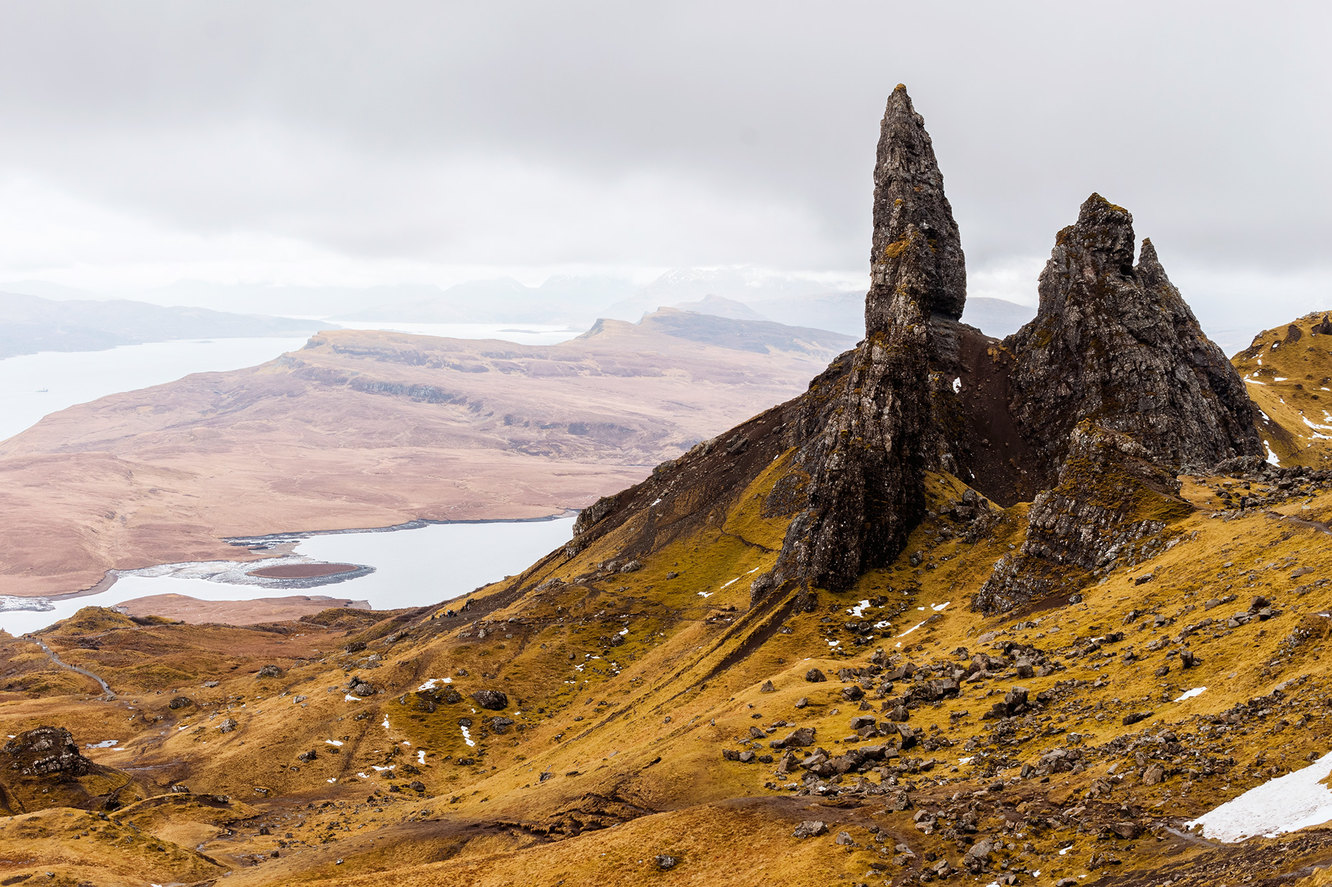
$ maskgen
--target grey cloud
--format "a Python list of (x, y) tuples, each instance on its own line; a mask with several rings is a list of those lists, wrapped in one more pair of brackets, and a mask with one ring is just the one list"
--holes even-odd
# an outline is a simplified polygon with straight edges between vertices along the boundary
[(1238, 3), (867, 3), (675, 2), (666, 4), (395, 2), (61, 3), (0, 2), (0, 118), (6, 121), (0, 176), (25, 174), (77, 195), (193, 233), (270, 232), (348, 255), (521, 266), (566, 261), (654, 265), (734, 262), (859, 271), (867, 263), (871, 159), (884, 99), (897, 81), (906, 81), (932, 133), (973, 269), (1043, 254), (1092, 189), (1130, 208), (1168, 260), (1283, 268), (1322, 265), (1329, 236), (1329, 60), (1322, 44), (1332, 17), (1321, 3), (1292, 3), (1265, 17)]

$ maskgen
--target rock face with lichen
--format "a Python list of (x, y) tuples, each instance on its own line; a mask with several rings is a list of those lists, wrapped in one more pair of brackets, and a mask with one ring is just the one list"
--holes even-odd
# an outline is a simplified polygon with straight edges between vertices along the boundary
[(771, 582), (796, 581), (836, 590), (849, 587), (865, 570), (891, 562), (924, 512), (924, 473), (930, 460), (932, 323), (960, 318), (965, 300), (965, 267), (960, 242), (930, 139), (903, 86), (891, 94), (882, 122), (875, 169), (874, 227), (865, 340), (812, 384), (797, 414), (793, 436), (797, 449), (793, 469), (803, 476), (807, 501), (788, 529)]
[(1029, 512), (1026, 538), (1017, 553), (1003, 557), (973, 600), (975, 608), (985, 612), (1001, 612), (1032, 601), (1073, 594), (1117, 566), (1131, 565), (1159, 552), (1168, 541), (1163, 534), (1172, 521), (1188, 515), (1193, 508), (1179, 496), (1180, 484), (1173, 473), (1155, 464), (1144, 447), (1128, 435), (1085, 420), (1072, 431), (1056, 485), (1037, 494)]
[(1019, 429), (1039, 456), (1038, 465), (1050, 480), (1068, 449), (1071, 430), (1088, 417), (1109, 429), (1126, 433), (1143, 446), (1152, 460), (1165, 467), (1209, 467), (1234, 456), (1257, 455), (1261, 452), (1252, 405), (1237, 372), (1205, 334), (1162, 268), (1151, 241), (1145, 240), (1135, 267), (1132, 215), (1095, 193), (1082, 205), (1077, 222), (1061, 231), (1039, 282), (1040, 303), (1037, 317), (1004, 343), (1017, 358), (1011, 377), (1012, 409)]
[(1040, 490), (1033, 502), (1026, 541), (1016, 556), (1002, 559), (972, 603), (990, 613), (1076, 591), (1100, 572), (1133, 556), (1132, 546), (1163, 531), (1165, 517), (1189, 510), (1169, 489), (1176, 472), (1187, 467), (1207, 468), (1234, 457), (1260, 454), (1253, 406), (1236, 371), (1205, 334), (1162, 268), (1151, 240), (1145, 240), (1135, 267), (1132, 216), (1095, 193), (1081, 207), (1077, 223), (1062, 230), (1039, 281), (1040, 305), (1037, 318), (1003, 343), (1015, 357), (1010, 377), (1013, 422), (1033, 454), (1034, 485)]
[(923, 118), (915, 111), (904, 86), (899, 84), (889, 99), (881, 125), (874, 176), (873, 232), (871, 255), (871, 283), (866, 306), (866, 334), (890, 330), (895, 326), (894, 301), (899, 295), (911, 301), (927, 316), (932, 314), (956, 320), (962, 316), (965, 300), (965, 263), (958, 229), (945, 193), (932, 142), (924, 127)]

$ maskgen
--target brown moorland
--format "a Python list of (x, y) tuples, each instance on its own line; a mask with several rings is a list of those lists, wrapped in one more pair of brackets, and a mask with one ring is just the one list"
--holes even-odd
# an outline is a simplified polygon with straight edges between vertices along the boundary
[(314, 336), (305, 348), (249, 370), (192, 375), (171, 384), (117, 395), (59, 412), (0, 445), (0, 519), (8, 530), (0, 567), (7, 595), (65, 594), (95, 585), (109, 569), (248, 556), (223, 537), (395, 525), (412, 519), (457, 520), (527, 518), (561, 513), (642, 478), (654, 466), (730, 426), (735, 419), (792, 396), (850, 340), (837, 334), (663, 310), (636, 324), (605, 320), (579, 339), (553, 346), (445, 339), (379, 332), (338, 331)]

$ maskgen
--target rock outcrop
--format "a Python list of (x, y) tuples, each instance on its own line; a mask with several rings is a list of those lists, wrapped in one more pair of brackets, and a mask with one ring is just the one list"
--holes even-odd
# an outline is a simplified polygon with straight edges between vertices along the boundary
[(1261, 453), (1254, 413), (1241, 379), (1220, 350), (1205, 334), (1163, 269), (1150, 241), (1144, 241), (1136, 268), (1131, 213), (1094, 194), (1082, 204), (1077, 222), (1061, 231), (1039, 282), (1040, 303), (1037, 317), (1004, 343), (1017, 359), (1011, 376), (1012, 410), (1019, 429), (1037, 455), (1038, 487), (1049, 486), (1069, 448), (1070, 432), (1087, 417), (1106, 427), (1128, 434), (1144, 447), (1149, 457), (1163, 467), (1210, 467), (1224, 459)]
[(1040, 304), (1036, 319), (1004, 342), (1014, 361), (1009, 382), (1013, 423), (1034, 456), (1031, 469), (1036, 490), (1026, 540), (1017, 556), (1003, 559), (972, 602), (979, 609), (992, 613), (1044, 598), (1072, 592), (1131, 553), (1132, 544), (1163, 531), (1167, 519), (1188, 513), (1189, 507), (1171, 490), (1176, 472), (1185, 467), (1209, 468), (1227, 459), (1260, 454), (1254, 409), (1237, 372), (1207, 337), (1160, 264), (1151, 240), (1145, 240), (1135, 267), (1132, 215), (1095, 193), (1082, 205), (1077, 222), (1061, 231), (1039, 282)]
[(8, 769), (15, 771), (22, 776), (45, 776), (60, 774), (76, 777), (86, 775), (94, 765), (82, 755), (69, 730), (60, 727), (42, 726), (19, 734), (5, 744), (2, 750)]
[[(739, 490), (778, 459), (788, 460), (764, 503), (764, 517), (790, 516), (775, 566), (753, 583), (751, 601), (785, 600), (801, 589), (846, 590), (867, 571), (893, 563), (926, 513), (926, 473), (950, 473), (1000, 505), (1034, 500), (1027, 542), (1001, 564), (972, 603), (990, 612), (1077, 589), (1144, 539), (1155, 538), (1185, 505), (1171, 485), (1178, 469), (1258, 454), (1260, 446), (1245, 386), (1170, 283), (1149, 240), (1134, 265), (1135, 240), (1130, 213), (1095, 194), (1084, 203), (1077, 222), (1061, 231), (1039, 284), (1040, 306), (1035, 320), (1001, 343), (959, 322), (965, 302), (965, 260), (929, 135), (901, 85), (887, 102), (877, 151), (870, 284), (866, 302), (866, 338), (814, 380), (806, 393), (660, 468), (649, 482), (601, 502), (580, 517), (568, 555), (631, 518), (635, 507), (648, 509), (624, 553), (638, 558), (695, 523), (720, 514), (724, 481)], [(679, 499), (683, 489), (700, 504), (666, 522), (652, 509), (657, 502)]]
[(924, 512), (924, 473), (934, 448), (930, 372), (933, 354), (932, 317), (945, 322), (960, 318), (965, 300), (965, 267), (958, 234), (929, 137), (903, 86), (899, 85), (890, 96), (882, 122), (875, 169), (874, 224), (870, 287), (866, 302), (866, 339), (815, 381), (799, 407), (793, 433), (798, 449), (793, 463), (808, 497), (806, 505), (789, 526), (775, 571), (759, 587), (794, 580), (829, 589), (849, 588), (865, 570), (892, 562)]
[(974, 598), (974, 607), (986, 613), (1002, 612), (1031, 601), (1074, 595), (1092, 581), (1116, 567), (1135, 563), (1159, 552), (1166, 542), (1163, 533), (1172, 521), (1187, 516), (1193, 508), (1178, 495), (1180, 486), (1173, 473), (1153, 463), (1144, 447), (1128, 435), (1085, 420), (1070, 435), (1069, 447), (1055, 487), (1038, 493), (1029, 512), (1027, 536), (1016, 554), (1003, 557)]
[(871, 256), (871, 285), (866, 307), (866, 334), (889, 330), (894, 324), (892, 308), (896, 294), (905, 295), (925, 312), (956, 320), (962, 316), (965, 300), (965, 264), (958, 229), (943, 189), (943, 183), (930, 138), (903, 85), (899, 84), (890, 96), (881, 125), (874, 177), (873, 232)]

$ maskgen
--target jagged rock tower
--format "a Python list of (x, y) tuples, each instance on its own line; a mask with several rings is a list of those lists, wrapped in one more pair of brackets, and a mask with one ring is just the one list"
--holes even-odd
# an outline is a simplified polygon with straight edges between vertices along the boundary
[(1160, 264), (1151, 241), (1145, 239), (1135, 268), (1132, 216), (1095, 193), (1082, 204), (1077, 222), (1061, 231), (1039, 282), (1040, 303), (1037, 317), (1003, 343), (1014, 356), (1010, 380), (1012, 418), (1030, 450), (1037, 488), (1023, 545), (1016, 556), (1003, 558), (973, 600), (974, 607), (993, 613), (1043, 599), (1072, 594), (1123, 559), (1150, 555), (1168, 522), (1192, 510), (1178, 495), (1177, 472), (1188, 467), (1209, 468), (1224, 460), (1261, 453), (1254, 408), (1235, 369), (1207, 337)]
[(1022, 433), (1032, 443), (1047, 471), (1057, 470), (1067, 450), (1071, 430), (1086, 417), (1132, 437), (1164, 468), (1209, 467), (1231, 456), (1259, 454), (1260, 446), (1251, 405), (1240, 377), (1219, 348), (1206, 337), (1195, 317), (1165, 273), (1150, 240), (1144, 240), (1138, 264), (1134, 267), (1134, 234), (1131, 214), (1094, 193), (1081, 206), (1077, 222), (1059, 232), (1050, 259), (1040, 277), (1038, 316), (1004, 343), (1017, 357), (1012, 375), (1013, 411)]
[(570, 551), (621, 527), (626, 554), (642, 554), (724, 514), (723, 502), (777, 464), (781, 471), (763, 502), (764, 517), (790, 517), (774, 568), (751, 587), (755, 614), (791, 606), (811, 589), (847, 590), (868, 570), (893, 563), (925, 514), (926, 472), (948, 472), (1000, 505), (1033, 501), (1023, 547), (999, 563), (972, 605), (993, 612), (1076, 591), (1120, 558), (1150, 551), (1168, 524), (1192, 508), (1178, 496), (1178, 469), (1259, 453), (1253, 409), (1237, 373), (1205, 336), (1146, 241), (1135, 267), (1132, 216), (1095, 194), (1083, 205), (1077, 222), (1061, 231), (1039, 284), (1040, 306), (1036, 319), (1002, 343), (960, 322), (965, 302), (965, 261), (930, 138), (902, 85), (888, 99), (876, 157), (870, 288), (866, 299), (866, 338), (813, 381), (808, 392), (755, 418), (659, 469), (643, 484), (602, 501), (579, 517)]
[(930, 139), (902, 84), (889, 97), (877, 149), (870, 287), (866, 301), (866, 339), (812, 384), (794, 427), (794, 470), (802, 475), (807, 504), (790, 525), (772, 579), (773, 584), (794, 581), (831, 589), (849, 588), (865, 570), (892, 562), (924, 512), (924, 480), (932, 421), (930, 370), (933, 350), (932, 319), (955, 320), (961, 316), (965, 299), (965, 265), (959, 238)]

